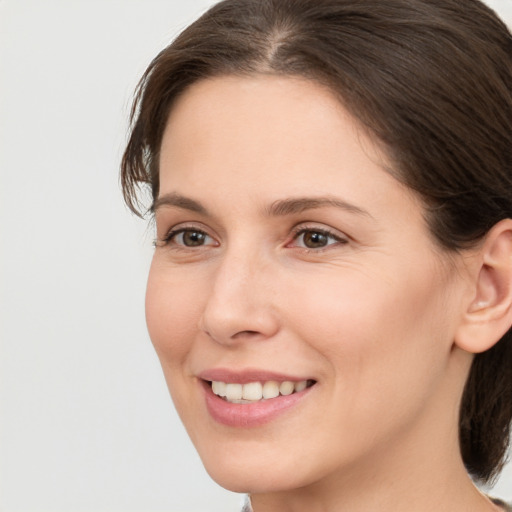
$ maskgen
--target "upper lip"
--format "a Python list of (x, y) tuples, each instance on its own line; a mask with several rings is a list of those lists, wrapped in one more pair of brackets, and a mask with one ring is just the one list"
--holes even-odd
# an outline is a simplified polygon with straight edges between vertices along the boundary
[(291, 375), (267, 370), (250, 368), (241, 370), (235, 370), (224, 368), (212, 368), (199, 373), (198, 377), (206, 381), (214, 381), (230, 383), (236, 383), (243, 384), (253, 382), (260, 382), (273, 381), (282, 382), (287, 381), (298, 382), (306, 380), (315, 380), (308, 377)]

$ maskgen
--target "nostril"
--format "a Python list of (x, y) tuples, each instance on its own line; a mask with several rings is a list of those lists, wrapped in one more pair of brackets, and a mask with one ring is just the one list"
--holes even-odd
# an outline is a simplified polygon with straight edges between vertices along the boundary
[(236, 333), (233, 337), (233, 339), (241, 338), (246, 337), (252, 337), (256, 336), (260, 334), (258, 331), (250, 330), (246, 330)]

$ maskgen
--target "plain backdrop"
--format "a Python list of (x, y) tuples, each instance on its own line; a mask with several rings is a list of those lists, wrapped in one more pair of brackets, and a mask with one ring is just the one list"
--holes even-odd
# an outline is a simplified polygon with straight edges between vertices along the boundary
[[(238, 512), (243, 497), (221, 489), (208, 478), (172, 407), (161, 371), (146, 332), (143, 306), (145, 281), (152, 250), (151, 226), (129, 214), (122, 202), (118, 180), (118, 166), (126, 136), (128, 111), (134, 86), (152, 57), (213, 2), (205, 0), (0, 0), (0, 485), (0, 512)], [(512, 469), (509, 465), (492, 493), (512, 500)], [(488, 2), (512, 24), (512, 0), (497, 0)]]

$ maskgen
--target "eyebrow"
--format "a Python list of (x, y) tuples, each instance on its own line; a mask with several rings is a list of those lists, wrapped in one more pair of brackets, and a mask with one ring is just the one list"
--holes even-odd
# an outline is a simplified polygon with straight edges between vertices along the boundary
[(316, 209), (327, 207), (333, 207), (342, 209), (350, 213), (371, 217), (369, 212), (355, 205), (335, 197), (328, 196), (326, 197), (311, 197), (293, 198), (275, 201), (267, 210), (268, 215), (273, 216), (285, 216), (300, 213), (307, 210)]
[[(265, 208), (265, 213), (270, 216), (284, 216), (296, 214), (309, 210), (330, 207), (338, 208), (354, 214), (372, 217), (369, 212), (353, 204), (335, 197), (328, 196), (326, 197), (303, 197), (278, 200), (272, 203), (269, 207)], [(209, 217), (209, 212), (202, 204), (195, 200), (185, 196), (173, 192), (164, 195), (156, 199), (150, 209), (152, 213), (165, 206), (175, 207), (201, 214)]]
[(157, 198), (153, 203), (150, 209), (150, 213), (155, 213), (159, 209), (164, 206), (176, 207), (187, 210), (204, 215), (208, 215), (208, 212), (206, 208), (198, 202), (190, 198), (181, 195), (177, 193), (169, 193)]

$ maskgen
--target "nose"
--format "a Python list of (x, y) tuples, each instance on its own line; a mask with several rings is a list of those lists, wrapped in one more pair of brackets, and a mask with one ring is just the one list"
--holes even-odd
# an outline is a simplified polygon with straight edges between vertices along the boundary
[(212, 271), (211, 285), (200, 322), (200, 329), (216, 342), (227, 345), (237, 344), (244, 340), (263, 340), (268, 339), (275, 335), (279, 329), (279, 325), (276, 309), (273, 301), (275, 281), (272, 277), (272, 265), (253, 253), (250, 255), (242, 253), (231, 255), (227, 255), (217, 262)]

